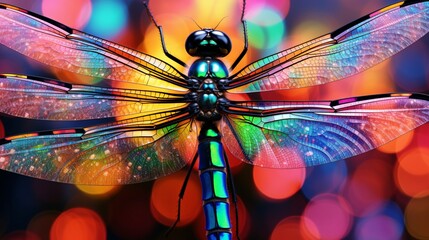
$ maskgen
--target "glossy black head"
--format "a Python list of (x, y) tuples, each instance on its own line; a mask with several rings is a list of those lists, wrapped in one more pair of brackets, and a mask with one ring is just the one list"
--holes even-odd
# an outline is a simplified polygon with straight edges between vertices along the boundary
[(188, 36), (185, 45), (187, 51), (189, 55), (193, 56), (202, 57), (210, 56), (211, 57), (223, 57), (229, 54), (231, 50), (231, 42), (228, 36), (224, 33), (220, 31), (211, 29), (203, 29), (194, 32)]

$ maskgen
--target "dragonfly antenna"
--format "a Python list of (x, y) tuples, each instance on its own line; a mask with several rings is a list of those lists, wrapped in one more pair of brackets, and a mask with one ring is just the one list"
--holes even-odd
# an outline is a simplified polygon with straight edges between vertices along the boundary
[(215, 30), (225, 18), (226, 18), (228, 17), (223, 17), (213, 29)]
[(203, 29), (192, 17), (191, 19), (200, 30), (204, 30)]

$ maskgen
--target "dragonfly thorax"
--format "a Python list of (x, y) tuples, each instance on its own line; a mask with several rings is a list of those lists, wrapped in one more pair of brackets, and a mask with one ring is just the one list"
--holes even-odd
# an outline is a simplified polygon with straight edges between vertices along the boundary
[(218, 108), (220, 99), (223, 99), (223, 86), (219, 83), (227, 77), (228, 77), (228, 71), (223, 62), (217, 59), (207, 57), (196, 60), (191, 66), (188, 75), (190, 78), (192, 83), (197, 83), (198, 86), (195, 86), (192, 90), (196, 96), (195, 100), (198, 106), (197, 120), (208, 121), (214, 121), (220, 119)]

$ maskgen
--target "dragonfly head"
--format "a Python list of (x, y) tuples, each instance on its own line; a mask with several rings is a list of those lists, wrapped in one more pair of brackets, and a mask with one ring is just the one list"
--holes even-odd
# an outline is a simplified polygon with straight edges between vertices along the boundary
[(185, 46), (187, 51), (189, 55), (199, 57), (223, 57), (229, 54), (232, 46), (229, 37), (224, 33), (220, 31), (211, 29), (204, 29), (193, 32), (189, 35), (186, 41)]

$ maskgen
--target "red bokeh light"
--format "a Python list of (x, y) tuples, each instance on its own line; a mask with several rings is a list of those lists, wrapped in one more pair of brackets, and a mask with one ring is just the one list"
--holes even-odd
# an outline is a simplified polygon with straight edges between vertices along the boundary
[(255, 185), (259, 191), (265, 196), (272, 199), (284, 199), (290, 197), (300, 190), (304, 182), (305, 178), (306, 172), (305, 168), (289, 169), (272, 169), (268, 168), (254, 167), (253, 170), (253, 177)]
[(102, 220), (98, 214), (93, 211), (89, 209), (83, 208), (72, 208), (60, 214), (55, 221), (52, 226), (50, 233), (50, 239), (53, 240), (91, 240), (106, 239), (106, 231), (105, 226)]
[[(182, 171), (175, 174), (159, 179), (154, 183), (151, 198), (151, 211), (157, 221), (167, 226), (172, 225), (177, 216), (178, 198), (181, 187), (185, 178), (186, 172)], [(201, 198), (202, 194), (198, 178), (196, 174), (192, 174), (187, 184), (184, 197), (181, 203), (181, 218), (177, 226), (184, 226), (195, 220), (201, 212), (202, 207), (202, 202)]]

